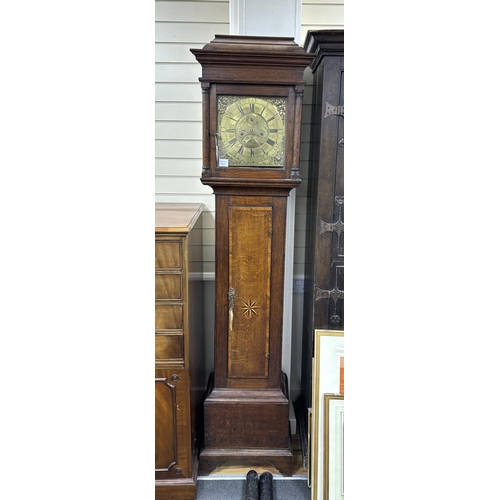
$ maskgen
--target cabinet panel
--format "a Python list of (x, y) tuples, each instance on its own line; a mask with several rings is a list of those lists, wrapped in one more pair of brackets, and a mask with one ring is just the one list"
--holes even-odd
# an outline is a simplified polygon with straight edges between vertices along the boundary
[(155, 326), (156, 330), (178, 330), (183, 329), (183, 303), (157, 303), (155, 306)]
[(179, 274), (155, 274), (155, 299), (175, 299), (179, 300), (182, 299), (182, 276), (179, 272)]
[(166, 268), (179, 269), (182, 267), (181, 250), (181, 241), (174, 241), (170, 242), (155, 242), (155, 268)]
[(332, 111), (344, 109), (344, 79), (343, 62), (340, 57), (325, 57), (321, 64), (322, 86), (321, 99), (318, 103), (317, 114), (318, 121), (313, 125), (319, 141), (315, 144), (317, 161), (313, 166), (316, 171), (316, 182), (311, 184), (311, 195), (317, 204), (315, 213), (310, 215), (316, 226), (315, 240), (310, 242), (311, 246), (310, 258), (314, 265), (314, 302), (312, 308), (314, 319), (314, 328), (329, 329), (343, 329), (343, 315), (344, 239), (344, 156), (343, 150), (344, 126), (343, 116)]
[(155, 469), (156, 479), (172, 479), (191, 476), (191, 466), (190, 462), (191, 454), (190, 425), (191, 427), (189, 388), (189, 373), (185, 370), (172, 370), (162, 370), (165, 376), (156, 378), (155, 383)]
[(176, 386), (171, 384), (165, 379), (155, 380), (155, 432), (156, 438), (155, 461), (155, 467), (157, 470), (168, 471), (171, 467), (177, 463), (177, 446), (175, 429), (176, 425)]
[(233, 228), (229, 240), (229, 283), (234, 293), (234, 306), (230, 314), (228, 344), (228, 378), (268, 378), (270, 288), (271, 268), (272, 207), (229, 207), (229, 226)]
[(155, 338), (155, 359), (169, 359), (182, 361), (184, 356), (183, 335), (182, 334), (157, 334)]

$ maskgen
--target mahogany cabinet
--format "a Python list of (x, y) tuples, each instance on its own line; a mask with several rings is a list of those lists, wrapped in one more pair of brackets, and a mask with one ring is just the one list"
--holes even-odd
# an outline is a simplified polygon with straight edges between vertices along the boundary
[(155, 500), (166, 499), (187, 500), (196, 498), (196, 490), (198, 439), (197, 425), (201, 424), (198, 414), (201, 409), (202, 395), (195, 388), (204, 386), (203, 335), (202, 231), (201, 222), (202, 204), (189, 204), (158, 203), (155, 207), (155, 429)]
[(304, 45), (305, 51), (316, 55), (310, 66), (313, 77), (313, 103), (310, 149), (308, 184), (308, 201), (306, 221), (306, 243), (302, 354), (301, 393), (296, 409), (298, 415), (303, 453), (307, 451), (307, 414), (312, 405), (312, 366), (314, 335), (315, 329), (328, 330), (344, 330), (344, 34), (343, 30), (315, 30), (307, 33)]

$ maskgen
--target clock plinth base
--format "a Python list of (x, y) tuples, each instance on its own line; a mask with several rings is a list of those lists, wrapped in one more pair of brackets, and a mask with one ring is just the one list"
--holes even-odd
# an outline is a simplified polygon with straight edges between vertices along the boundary
[(280, 389), (247, 389), (213, 388), (213, 376), (209, 382), (208, 395), (204, 402), (205, 436), (204, 448), (200, 454), (200, 472), (207, 474), (223, 463), (229, 460), (247, 464), (268, 463), (272, 465), (285, 476), (291, 476), (293, 472), (293, 455), (291, 441), (289, 418), (289, 404), (286, 375), (282, 372)]
[(171, 480), (155, 480), (155, 500), (195, 500), (197, 495), (196, 490), (196, 478), (190, 478), (184, 479)]
[(200, 455), (200, 474), (208, 474), (224, 463), (230, 461), (239, 465), (248, 465), (249, 469), (266, 464), (270, 465), (277, 469), (283, 476), (290, 477), (293, 473), (293, 453), (291, 447), (287, 450), (249, 449), (204, 449)]

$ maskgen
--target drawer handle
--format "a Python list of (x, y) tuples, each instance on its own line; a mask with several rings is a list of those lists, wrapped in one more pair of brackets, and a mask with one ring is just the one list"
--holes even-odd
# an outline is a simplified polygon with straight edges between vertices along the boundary
[(228, 294), (229, 308), (229, 330), (232, 331), (233, 318), (233, 314), (235, 297), (235, 289), (231, 287), (229, 290)]

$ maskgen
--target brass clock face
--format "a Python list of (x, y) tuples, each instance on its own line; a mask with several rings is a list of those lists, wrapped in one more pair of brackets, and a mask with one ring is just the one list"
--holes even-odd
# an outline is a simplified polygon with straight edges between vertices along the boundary
[(275, 168), (284, 167), (286, 133), (285, 128), (286, 118), (286, 98), (274, 97), (249, 97), (221, 95), (218, 98), (218, 126), (219, 140), (218, 144), (219, 166), (241, 166)]

